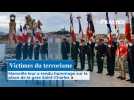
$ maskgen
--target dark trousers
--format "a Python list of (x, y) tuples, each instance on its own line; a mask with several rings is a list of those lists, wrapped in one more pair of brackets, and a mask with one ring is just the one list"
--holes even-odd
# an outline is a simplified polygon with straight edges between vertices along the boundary
[(114, 58), (111, 57), (107, 57), (107, 71), (109, 75), (114, 75), (115, 63), (115, 58), (113, 57)]
[(16, 58), (17, 60), (21, 60), (21, 54), (16, 54)]
[(95, 57), (97, 58), (97, 63), (98, 69), (98, 73), (102, 73), (103, 71), (103, 64), (104, 60), (100, 58), (102, 57), (100, 56)]
[(35, 60), (39, 60), (39, 52), (34, 52), (34, 58)]
[(31, 59), (33, 58), (33, 51), (29, 51), (28, 54), (28, 58)]
[(94, 55), (91, 55), (91, 69), (93, 72), (94, 64)]
[(80, 60), (81, 66), (81, 70), (84, 70), (85, 66), (85, 55), (80, 55)]
[(88, 68), (91, 72), (93, 69), (91, 65), (91, 55), (89, 54), (87, 54), (88, 67)]
[(129, 76), (131, 81), (134, 81), (134, 63), (130, 61), (128, 61), (128, 68)]
[(23, 60), (26, 59), (27, 59), (27, 52), (25, 51), (23, 51)]
[(74, 61), (74, 69), (78, 69), (77, 68), (78, 56), (74, 56), (73, 58), (72, 56), (72, 60)]
[(63, 60), (67, 60), (68, 59), (68, 55), (66, 54), (62, 54), (62, 58)]

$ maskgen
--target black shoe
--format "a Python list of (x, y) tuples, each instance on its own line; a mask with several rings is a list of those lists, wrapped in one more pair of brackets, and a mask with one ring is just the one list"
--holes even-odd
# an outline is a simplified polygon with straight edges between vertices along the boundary
[(108, 75), (111, 76), (111, 77), (115, 75), (113, 74)]
[(134, 80), (131, 80), (131, 83), (134, 83)]
[(119, 76), (116, 78), (120, 79), (123, 77)]
[(124, 77), (119, 78), (122, 80), (123, 80), (127, 79)]
[(92, 72), (94, 71), (90, 69), (89, 69), (86, 70)]
[(90, 72), (93, 72), (93, 70), (90, 70)]
[(85, 70), (83, 69), (85, 68), (81, 68), (81, 71)]
[(107, 74), (107, 76), (111, 74), (107, 73), (106, 76)]
[(82, 70), (78, 68), (75, 70), (80, 71)]
[(103, 72), (98, 72), (96, 73), (101, 74)]
[(129, 79), (127, 80), (125, 81), (132, 81)]

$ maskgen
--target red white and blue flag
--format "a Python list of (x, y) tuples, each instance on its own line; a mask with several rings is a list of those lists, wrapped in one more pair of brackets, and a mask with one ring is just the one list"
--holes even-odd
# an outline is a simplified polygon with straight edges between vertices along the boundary
[(74, 31), (73, 21), (73, 17), (71, 13), (70, 16), (70, 33), (72, 41), (73, 42), (77, 41), (76, 40), (76, 35)]
[(126, 12), (126, 15), (127, 19), (125, 25), (125, 33), (126, 39), (129, 41), (127, 42), (131, 42), (131, 29), (129, 17), (130, 17), (128, 12)]
[(79, 16), (76, 18), (78, 19), (79, 27), (79, 32), (80, 38), (84, 39), (82, 38), (84, 38), (83, 29), (82, 31), (81, 19), (80, 21), (81, 17)]
[(92, 16), (93, 15), (89, 14), (87, 16), (88, 27), (87, 25), (87, 38), (89, 41), (91, 37), (92, 39), (93, 35), (94, 31), (95, 32), (93, 21)]
[(109, 19), (108, 12), (106, 12), (106, 18), (107, 24), (108, 34), (107, 38), (108, 36), (108, 44), (111, 45), (112, 45), (112, 32)]

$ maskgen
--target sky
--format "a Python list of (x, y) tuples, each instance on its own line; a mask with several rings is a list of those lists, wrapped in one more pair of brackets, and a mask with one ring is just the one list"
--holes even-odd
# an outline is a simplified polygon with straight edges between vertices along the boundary
[[(77, 16), (81, 16), (81, 22), (84, 34), (86, 32), (87, 22), (87, 18), (86, 18), (87, 13), (92, 13), (95, 30), (96, 35), (97, 34), (102, 34), (100, 33), (106, 34), (107, 32), (107, 28), (105, 22), (105, 12), (0, 12), (0, 32), (3, 32), (8, 33), (9, 29), (9, 25), (10, 17), (9, 19), (10, 14), (14, 14), (16, 15), (16, 19), (17, 31), (19, 28), (20, 24), (23, 25), (24, 25), (25, 21), (25, 16), (29, 14), (31, 15), (33, 19), (39, 20), (43, 23), (42, 30), (43, 32), (47, 32), (58, 31), (63, 28), (66, 28), (64, 29), (69, 30), (70, 24), (70, 14), (72, 13), (74, 20), (74, 29), (77, 34), (79, 29), (78, 24), (78, 22), (76, 18)], [(124, 33), (124, 24), (126, 19), (125, 12), (118, 12), (117, 19), (118, 17), (119, 26), (121, 34), (123, 31)], [(114, 20), (115, 16), (114, 12), (109, 12), (109, 18), (112, 22)], [(114, 33), (115, 31), (114, 26), (111, 22), (112, 32)]]

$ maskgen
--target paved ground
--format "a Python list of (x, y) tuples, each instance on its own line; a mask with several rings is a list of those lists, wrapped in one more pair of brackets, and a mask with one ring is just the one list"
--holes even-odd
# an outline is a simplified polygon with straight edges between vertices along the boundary
[[(118, 76), (118, 72), (116, 70), (115, 75), (116, 76), (110, 77), (111, 76), (106, 76), (106, 70), (105, 68), (103, 74), (98, 74), (96, 73), (97, 69), (95, 66), (94, 72), (91, 72), (91, 77), (90, 81), (63, 81), (65, 82), (61, 81), (7, 81), (6, 78), (6, 73), (1, 71), (0, 74), (0, 87), (11, 87), (9, 86), (18, 87), (64, 87), (62, 86), (67, 87), (134, 87), (134, 83), (131, 83), (124, 80), (120, 80), (116, 78)], [(127, 76), (128, 78), (128, 75)]]
[[(65, 81), (65, 85), (66, 87), (70, 86), (79, 87), (79, 86), (82, 87), (134, 87), (134, 83), (131, 83), (125, 80), (121, 80), (116, 78), (120, 75), (119, 74), (117, 70), (115, 73), (115, 76), (111, 77), (106, 75), (107, 72), (106, 69), (104, 69), (103, 74), (99, 74), (95, 72), (97, 72), (97, 67), (95, 67), (93, 72), (90, 73), (91, 76), (90, 79), (91, 77), (90, 81), (73, 81), (72, 84), (68, 84), (70, 83), (67, 84)], [(128, 79), (128, 75), (127, 73), (127, 77)]]

